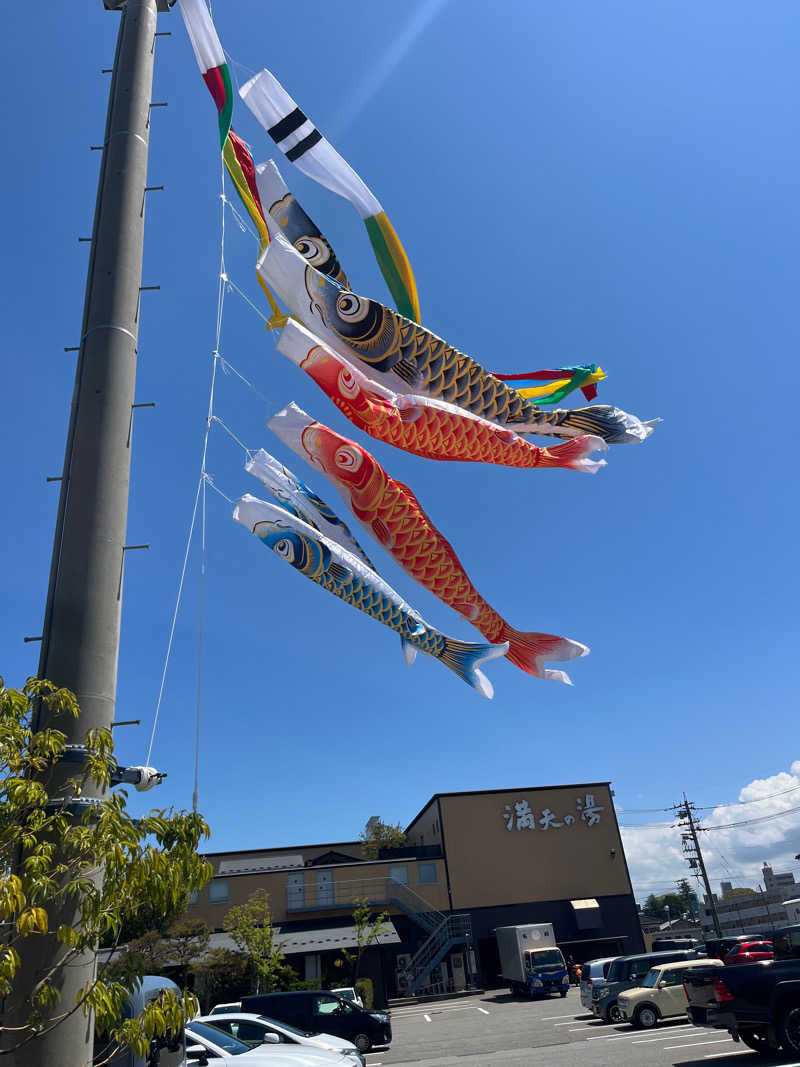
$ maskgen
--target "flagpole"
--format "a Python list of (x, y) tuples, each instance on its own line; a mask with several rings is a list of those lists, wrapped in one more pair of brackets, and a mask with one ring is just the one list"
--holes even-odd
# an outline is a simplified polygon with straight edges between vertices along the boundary
[[(56, 726), (67, 734), (67, 744), (79, 745), (90, 728), (111, 728), (115, 707), (130, 469), (130, 430), (135, 388), (151, 99), (157, 8), (165, 8), (164, 0), (105, 0), (106, 8), (123, 8), (110, 90), (79, 349), (44, 620), (38, 676), (75, 691), (82, 713), (77, 721), (59, 718)], [(70, 1012), (60, 1024), (10, 1055), (6, 1062), (15, 1067), (80, 1067), (92, 1061), (93, 1020), (75, 1007), (79, 993), (95, 975), (95, 953), (92, 949), (59, 968), (66, 948), (51, 935), (26, 938), (20, 949), (22, 961), (13, 993), (4, 1004), (5, 1026), (22, 1026), (29, 1010), (26, 1001), (36, 982), (52, 971), (62, 999), (53, 1013)], [(71, 796), (64, 780), (76, 774), (75, 764), (63, 765), (48, 786), (51, 798)], [(50, 918), (50, 928), (75, 924), (78, 909), (72, 904)], [(6, 1032), (4, 1048), (12, 1047), (23, 1034)], [(52, 725), (41, 711), (33, 728), (40, 730)], [(100, 790), (88, 788), (83, 799), (99, 796)]]

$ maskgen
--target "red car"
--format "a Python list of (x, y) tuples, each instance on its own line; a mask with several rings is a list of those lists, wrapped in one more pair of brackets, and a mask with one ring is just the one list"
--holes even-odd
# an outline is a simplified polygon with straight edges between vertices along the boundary
[(743, 964), (761, 961), (769, 961), (774, 959), (773, 943), (769, 941), (743, 941), (735, 946), (724, 958), (725, 965), (738, 964)]

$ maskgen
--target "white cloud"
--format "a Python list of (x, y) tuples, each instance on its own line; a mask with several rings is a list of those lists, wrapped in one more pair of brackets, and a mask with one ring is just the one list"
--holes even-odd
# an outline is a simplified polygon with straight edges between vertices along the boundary
[[(720, 880), (732, 881), (735, 885), (756, 887), (762, 878), (761, 867), (763, 862), (770, 862), (776, 874), (795, 869), (797, 878), (798, 861), (794, 858), (800, 851), (800, 810), (780, 818), (780, 814), (800, 807), (800, 760), (795, 760), (788, 769), (766, 778), (753, 780), (743, 786), (738, 795), (739, 805), (724, 805), (699, 813), (702, 826), (722, 828), (701, 833), (699, 837), (713, 891), (718, 892)], [(678, 879), (692, 876), (682, 849), (681, 828), (666, 826), (622, 826), (622, 836), (636, 898), (641, 901), (651, 893), (659, 894), (670, 890)], [(766, 816), (777, 816), (761, 822), (754, 821)], [(626, 815), (621, 811), (620, 817), (623, 823)]]

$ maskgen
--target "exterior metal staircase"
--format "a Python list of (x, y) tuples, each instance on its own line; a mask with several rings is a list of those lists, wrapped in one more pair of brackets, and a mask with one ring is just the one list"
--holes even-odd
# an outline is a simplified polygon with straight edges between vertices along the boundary
[(467, 915), (448, 915), (443, 917), (441, 921), (413, 956), (404, 972), (407, 984), (407, 994), (412, 995), (429, 989), (433, 992), (445, 992), (449, 990), (432, 988), (436, 985), (431, 978), (431, 972), (452, 948), (461, 945), (471, 948), (472, 940), (471, 918)]
[[(394, 906), (419, 926), (425, 933), (425, 939), (409, 962), (403, 973), (406, 996), (424, 991), (450, 992), (449, 983), (436, 983), (430, 974), (452, 948), (464, 946), (468, 955), (473, 946), (471, 922), (469, 915), (446, 914), (432, 907), (427, 901), (408, 886), (389, 878), (371, 878), (358, 880), (339, 881), (319, 887), (312, 884), (291, 888), (287, 891), (287, 913), (348, 909), (363, 900), (376, 907)], [(472, 979), (468, 963), (467, 974)]]

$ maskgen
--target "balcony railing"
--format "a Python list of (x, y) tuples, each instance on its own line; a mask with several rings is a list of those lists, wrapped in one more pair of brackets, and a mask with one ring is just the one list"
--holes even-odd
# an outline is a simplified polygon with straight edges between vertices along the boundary
[(289, 885), (287, 889), (286, 908), (288, 913), (311, 911), (343, 909), (351, 910), (357, 901), (364, 900), (373, 905), (384, 905), (397, 904), (404, 910), (414, 912), (427, 925), (433, 928), (445, 917), (423, 897), (407, 886), (391, 879), (383, 877), (319, 883), (310, 880), (303, 884)]

